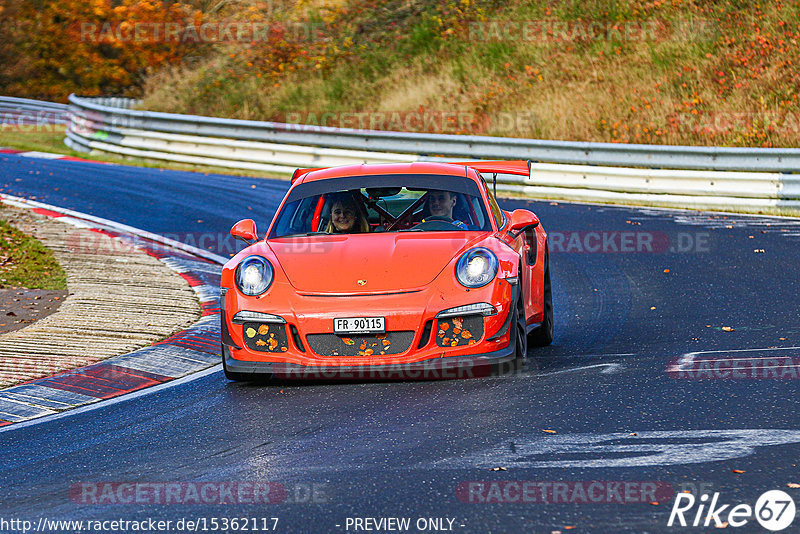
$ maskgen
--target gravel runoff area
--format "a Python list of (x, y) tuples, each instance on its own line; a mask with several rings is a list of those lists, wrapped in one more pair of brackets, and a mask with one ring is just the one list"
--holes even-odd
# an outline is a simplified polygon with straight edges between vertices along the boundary
[[(0, 335), (0, 387), (5, 387), (74, 368), (88, 365), (153, 344), (193, 324), (201, 315), (197, 296), (184, 279), (156, 258), (127, 245), (119, 239), (78, 227), (29, 210), (8, 207), (0, 212), (9, 223), (38, 239), (47, 247), (51, 249), (67, 275), (67, 294), (56, 311), (21, 329)], [(25, 313), (24, 302), (14, 300), (16, 291), (4, 292), (2, 301), (11, 307), (3, 315), (17, 308), (16, 313)]]

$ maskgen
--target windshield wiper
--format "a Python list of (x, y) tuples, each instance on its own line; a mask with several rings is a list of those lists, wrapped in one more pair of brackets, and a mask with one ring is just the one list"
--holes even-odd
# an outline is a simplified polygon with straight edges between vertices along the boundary
[(303, 237), (315, 235), (332, 235), (327, 232), (323, 231), (315, 231), (317, 232), (312, 232), (300, 233), (290, 234), (279, 236), (279, 238), (296, 237)]

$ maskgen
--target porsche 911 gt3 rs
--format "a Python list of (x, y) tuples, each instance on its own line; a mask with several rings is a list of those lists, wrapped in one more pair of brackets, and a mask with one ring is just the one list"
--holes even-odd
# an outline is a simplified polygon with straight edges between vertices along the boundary
[(422, 163), (350, 166), (324, 169), (299, 169), (264, 238), (259, 241), (253, 220), (239, 221), (231, 230), (232, 235), (251, 244), (225, 264), (221, 281), (222, 354), (226, 377), (232, 380), (252, 380), (269, 376), (324, 377), (329, 372), (398, 369), (409, 371), (438, 367), (471, 367), (525, 358), (529, 345), (547, 345), (553, 340), (553, 313), (547, 235), (535, 213), (520, 208), (512, 213), (500, 209), (481, 173), (529, 174), (527, 162), (473, 162), (464, 164)]

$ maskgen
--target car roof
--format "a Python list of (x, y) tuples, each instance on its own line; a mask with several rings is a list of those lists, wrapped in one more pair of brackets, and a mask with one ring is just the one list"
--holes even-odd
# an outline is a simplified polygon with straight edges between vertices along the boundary
[(313, 170), (299, 177), (295, 184), (342, 177), (365, 176), (402, 174), (430, 174), (461, 177), (468, 177), (467, 168), (462, 164), (455, 164), (432, 162), (414, 162), (412, 163), (377, 164), (365, 164), (344, 166)]

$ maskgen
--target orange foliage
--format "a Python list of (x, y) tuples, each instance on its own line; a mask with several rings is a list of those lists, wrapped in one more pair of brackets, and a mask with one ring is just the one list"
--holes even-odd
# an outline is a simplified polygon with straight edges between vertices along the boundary
[(62, 101), (72, 92), (88, 95), (134, 94), (149, 69), (182, 60), (186, 55), (199, 47), (199, 43), (176, 39), (152, 38), (152, 31), (142, 39), (131, 30), (136, 25), (163, 28), (169, 23), (182, 25), (193, 19), (195, 11), (183, 4), (157, 0), (0, 0), (0, 36), (0, 93)]

